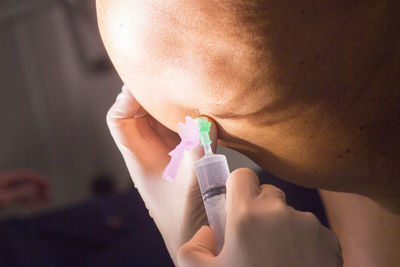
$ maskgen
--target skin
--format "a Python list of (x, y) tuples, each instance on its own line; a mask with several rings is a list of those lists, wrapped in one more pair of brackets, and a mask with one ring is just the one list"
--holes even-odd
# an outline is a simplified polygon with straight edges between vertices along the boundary
[[(356, 193), (370, 198), (398, 216), (400, 212), (400, 168), (398, 162), (400, 155), (400, 40), (400, 1), (289, 1), (257, 0), (185, 1), (181, 0), (147, 1), (119, 0), (111, 1), (97, 0), (100, 31), (107, 50), (121, 78), (141, 105), (158, 121), (176, 132), (176, 125), (187, 115), (196, 116), (203, 113), (216, 121), (220, 144), (240, 151), (259, 164), (262, 168), (283, 179), (303, 186), (334, 191)], [(394, 227), (398, 223), (388, 219), (386, 227)]]
[(399, 70), (398, 61), (399, 29), (393, 3), (373, 2), (324, 1), (313, 5), (307, 1), (294, 1), (290, 7), (277, 1), (253, 2), (260, 6), (257, 11), (249, 7), (245, 12), (240, 1), (141, 1), (123, 0), (113, 1), (97, 0), (99, 25), (106, 48), (119, 74), (142, 106), (159, 121), (174, 131), (178, 122), (183, 120), (185, 115), (207, 114), (217, 122), (222, 144), (241, 151), (267, 170), (284, 179), (304, 186), (366, 195), (399, 212), (400, 205), (398, 159), (400, 155), (399, 122), (399, 95), (398, 84)]
[(343, 253), (344, 267), (348, 267), (398, 266), (400, 261), (400, 254), (398, 253), (400, 246), (400, 217), (382, 208), (375, 202), (370, 199), (359, 195), (353, 194), (322, 191), (321, 196), (326, 204), (326, 212), (331, 226), (340, 240)]

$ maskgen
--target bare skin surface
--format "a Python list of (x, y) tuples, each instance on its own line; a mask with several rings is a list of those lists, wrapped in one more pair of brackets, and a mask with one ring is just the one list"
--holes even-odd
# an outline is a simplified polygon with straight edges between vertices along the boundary
[(365, 267), (382, 266), (393, 267), (397, 266), (400, 261), (400, 255), (397, 250), (400, 246), (400, 218), (382, 208), (370, 199), (355, 194), (341, 193), (324, 191), (320, 192), (324, 202), (328, 204), (327, 209), (327, 213), (332, 228), (334, 228), (337, 235), (341, 242), (343, 253), (344, 263), (344, 267)]
[(141, 105), (156, 119), (169, 128), (176, 131), (176, 125), (187, 115), (205, 114), (214, 119), (218, 127), (220, 144), (233, 148), (245, 154), (266, 170), (283, 179), (304, 186), (335, 191), (357, 193), (368, 197), (395, 213), (400, 215), (400, 166), (398, 162), (400, 155), (400, 48), (400, 22), (398, 1), (242, 1), (238, 0), (208, 1), (185, 1), (181, 0), (147, 1), (119, 0), (115, 1), (97, 0), (100, 30), (107, 50), (121, 78)]
[(143, 107), (160, 122), (172, 130), (187, 115), (207, 114), (219, 124), (222, 144), (241, 150), (267, 170), (282, 178), (305, 186), (364, 194), (394, 208), (399, 208), (399, 174), (395, 160), (399, 155), (400, 148), (399, 131), (399, 90), (391, 90), (398, 85), (398, 55), (394, 49), (398, 42), (399, 25), (387, 19), (395, 14), (388, 4), (324, 1), (319, 4), (295, 3), (290, 7), (268, 0), (257, 10), (245, 9), (239, 4), (209, 1), (104, 1), (98, 0), (100, 27), (105, 44), (119, 74)]

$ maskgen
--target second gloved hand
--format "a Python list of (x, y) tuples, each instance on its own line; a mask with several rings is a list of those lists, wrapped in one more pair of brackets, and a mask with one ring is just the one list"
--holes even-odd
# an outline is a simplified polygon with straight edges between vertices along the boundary
[(220, 254), (216, 257), (216, 247), (214, 237), (209, 226), (205, 226), (200, 229), (193, 238), (180, 249), (178, 256), (179, 267), (222, 267), (226, 266), (233, 267), (262, 267), (337, 267), (342, 266), (342, 259), (339, 241), (331, 231), (322, 225), (312, 213), (298, 211), (287, 205), (284, 193), (276, 187), (269, 185), (260, 185), (257, 175), (249, 169), (240, 169), (233, 172), (227, 180), (226, 203), (227, 217), (225, 235), (225, 244)]

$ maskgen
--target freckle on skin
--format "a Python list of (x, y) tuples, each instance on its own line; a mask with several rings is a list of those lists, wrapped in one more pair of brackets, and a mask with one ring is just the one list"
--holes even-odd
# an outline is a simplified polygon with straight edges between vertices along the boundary
[(364, 128), (364, 126), (360, 126), (359, 130), (362, 131)]
[(319, 60), (320, 59), (320, 55), (319, 53), (316, 57), (316, 60)]
[(337, 159), (339, 159), (343, 158), (343, 155), (339, 155), (338, 154)]
[(351, 153), (350, 152), (350, 149), (346, 149), (345, 152), (347, 154)]

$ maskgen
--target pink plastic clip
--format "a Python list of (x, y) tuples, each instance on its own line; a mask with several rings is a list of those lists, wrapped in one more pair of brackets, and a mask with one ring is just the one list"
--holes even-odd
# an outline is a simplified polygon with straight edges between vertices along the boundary
[(185, 124), (181, 123), (178, 124), (178, 133), (181, 139), (181, 141), (176, 148), (169, 153), (171, 160), (162, 174), (162, 177), (167, 180), (174, 181), (176, 178), (182, 158), (183, 158), (185, 150), (191, 150), (195, 148), (195, 147), (199, 145), (199, 128), (195, 120), (189, 116), (185, 116)]

